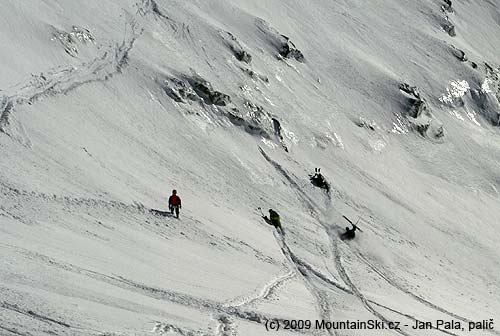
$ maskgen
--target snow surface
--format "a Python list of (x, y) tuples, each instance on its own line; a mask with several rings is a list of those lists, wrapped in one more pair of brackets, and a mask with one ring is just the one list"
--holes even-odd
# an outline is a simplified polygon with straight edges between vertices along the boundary
[[(337, 321), (377, 319), (411, 325), (416, 321), (454, 320), (468, 327), (468, 321), (495, 320), (494, 331), (435, 330), (416, 331), (403, 325), (402, 330), (305, 330), (298, 333), (325, 335), (500, 335), (500, 132), (498, 125), (500, 86), (500, 4), (496, 1), (454, 0), (450, 10), (439, 0), (332, 1), (222, 0), (124, 0), (118, 1), (2, 0), (0, 26), (0, 335), (266, 335), (266, 320), (300, 319)], [(256, 207), (273, 208), (281, 214), (284, 236), (265, 223)], [(167, 198), (174, 187), (184, 201), (180, 220), (166, 216)], [(333, 188), (330, 195), (310, 184), (308, 175), (318, 166)], [(360, 222), (362, 230), (352, 242), (339, 239), (346, 225), (343, 215)], [(280, 47), (288, 42), (281, 34), (290, 38), (292, 54), (279, 56)], [(280, 329), (276, 335), (298, 334)], [(405, 82), (408, 93), (398, 89)]]

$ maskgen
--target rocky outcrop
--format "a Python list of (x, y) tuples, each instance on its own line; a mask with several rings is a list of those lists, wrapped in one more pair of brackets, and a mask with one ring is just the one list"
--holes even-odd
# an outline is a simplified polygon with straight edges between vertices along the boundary
[(292, 59), (292, 58), (300, 62), (305, 62), (305, 58), (303, 54), (300, 50), (296, 48), (295, 44), (286, 36), (285, 35), (281, 35), (282, 39), (282, 44), (280, 48), (279, 49), (279, 55), (283, 57), (284, 58)]
[(498, 99), (493, 95), (488, 93), (483, 90), (479, 89), (471, 90), (471, 96), (473, 100), (476, 104), (481, 114), (491, 125), (496, 127), (500, 126), (500, 105)]
[(290, 39), (289, 37), (280, 33), (274, 28), (269, 25), (265, 20), (261, 19), (257, 19), (256, 24), (258, 28), (261, 32), (265, 40), (276, 50), (278, 58), (290, 59), (294, 59), (301, 63), (305, 62), (305, 58), (303, 54), (295, 45)]
[(485, 62), (485, 79), (480, 88), (471, 90), (471, 96), (478, 108), (478, 109), (485, 119), (488, 120), (491, 125), (496, 126), (500, 126), (500, 67), (495, 68), (489, 64)]
[(444, 31), (448, 33), (449, 36), (454, 37), (456, 36), (456, 31), (454, 23), (451, 20), (447, 14), (443, 19), (442, 27)]
[(164, 89), (168, 96), (177, 102), (183, 103), (187, 103), (187, 101), (198, 101), (200, 100), (198, 96), (187, 81), (185, 81), (175, 78), (170, 78), (164, 81)]
[(195, 74), (189, 79), (188, 79), (192, 87), (201, 99), (202, 98), (205, 103), (221, 106), (225, 106), (231, 102), (230, 96), (221, 92), (214, 90), (210, 82), (204, 79), (200, 75)]
[(359, 127), (368, 129), (369, 130), (374, 131), (378, 129), (379, 128), (375, 122), (374, 121), (370, 121), (362, 117), (358, 117), (360, 118), (354, 119), (354, 123)]
[(266, 83), (269, 83), (269, 78), (266, 76), (258, 73), (251, 69), (244, 67), (240, 67), (241, 70), (251, 78), (255, 80), (260, 80)]
[(282, 128), (280, 123), (276, 118), (272, 118), (272, 122), (275, 134), (282, 146), (285, 151), (288, 152), (288, 149), (284, 141), (284, 139), (282, 133)]
[(163, 87), (168, 96), (177, 102), (186, 103), (189, 101), (198, 101), (207, 104), (221, 106), (227, 106), (231, 101), (230, 96), (221, 92), (214, 90), (210, 82), (202, 78), (201, 76), (195, 74), (191, 77), (181, 76), (181, 79), (177, 78), (169, 78), (163, 81)]
[(442, 27), (444, 31), (448, 33), (451, 37), (455, 37), (456, 33), (455, 24), (451, 21), (450, 17), (449, 13), (450, 14), (454, 13), (454, 10), (452, 6), (452, 1), (450, 0), (444, 0), (443, 4), (441, 5), (442, 19), (441, 27)]
[(428, 137), (434, 139), (441, 139), (444, 135), (443, 125), (435, 119), (430, 110), (426, 101), (422, 97), (417, 87), (408, 85), (407, 83), (403, 83), (398, 87), (405, 95), (407, 99), (405, 103), (406, 108), (405, 117), (409, 124), (409, 128), (415, 130), (424, 137)]
[(58, 41), (63, 47), (65, 52), (69, 55), (73, 57), (77, 57), (79, 53), (79, 49), (80, 45), (85, 45), (91, 43), (95, 43), (95, 39), (88, 29), (83, 28), (76, 26), (72, 26), (72, 28), (69, 32), (65, 31), (52, 27), (52, 40)]
[(462, 62), (466, 62), (468, 60), (466, 56), (465, 52), (453, 46), (451, 46), (451, 51), (454, 56)]
[(450, 0), (444, 0), (444, 2), (441, 7), (441, 10), (446, 13), (453, 13), (454, 11), (453, 7), (452, 6), (452, 1)]
[(243, 127), (246, 132), (252, 135), (255, 135), (269, 139), (271, 139), (269, 132), (263, 126), (262, 122), (256, 118), (250, 118), (246, 119), (240, 115), (241, 111), (237, 108), (233, 108), (228, 111), (226, 115), (231, 123), (239, 127)]
[(185, 104), (191, 102), (197, 102), (200, 104), (206, 104), (219, 106), (220, 108), (212, 110), (214, 118), (225, 117), (232, 124), (242, 128), (249, 134), (276, 141), (281, 144), (285, 151), (288, 151), (282, 132), (282, 128), (278, 119), (266, 111), (262, 106), (255, 104), (248, 100), (245, 100), (241, 107), (232, 103), (230, 96), (213, 89), (212, 84), (193, 71), (193, 76), (178, 76), (182, 79), (176, 78), (171, 78), (161, 81), (161, 85), (168, 96), (176, 102)]
[(232, 33), (225, 31), (219, 31), (219, 33), (227, 47), (231, 50), (236, 59), (237, 59), (242, 62), (249, 64), (251, 63), (252, 57), (250, 53), (244, 49), (240, 42), (238, 40)]
[(0, 96), (0, 131), (4, 133), (6, 132), (6, 127), (8, 126), (9, 122), (10, 114), (14, 107), (14, 104), (10, 98), (4, 96)]

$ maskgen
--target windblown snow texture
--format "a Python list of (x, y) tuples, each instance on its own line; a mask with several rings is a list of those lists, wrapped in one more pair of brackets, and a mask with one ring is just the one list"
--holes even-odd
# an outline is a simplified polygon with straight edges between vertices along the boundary
[[(263, 335), (270, 319), (284, 325), (287, 320), (362, 321), (400, 322), (399, 330), (279, 330), (280, 335), (500, 335), (500, 284), (499, 212), (500, 208), (500, 5), (493, 1), (470, 2), (461, 0), (383, 1), (211, 0), (31, 1), (3, 0), (0, 27), (0, 335), (123, 335), (244, 336)], [(456, 320), (464, 329), (413, 330), (414, 323)], [(175, 188), (184, 202), (180, 221), (171, 216), (166, 200)], [(282, 232), (267, 224), (256, 209), (275, 209), (281, 215)], [(352, 241), (340, 239), (348, 223), (343, 216), (359, 222), (363, 230)], [(469, 324), (494, 319), (494, 329), (468, 332)], [(314, 167), (320, 167), (326, 183), (310, 181)]]

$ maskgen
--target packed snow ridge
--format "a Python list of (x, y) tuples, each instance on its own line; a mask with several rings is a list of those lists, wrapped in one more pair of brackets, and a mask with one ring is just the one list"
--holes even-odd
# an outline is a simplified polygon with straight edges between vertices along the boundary
[[(465, 0), (379, 1), (216, 0), (208, 1), (154, 0), (87, 1), (3, 0), (0, 29), (0, 335), (202, 335), (235, 336), (264, 335), (277, 326), (279, 335), (500, 335), (500, 321), (500, 102), (500, 3), (493, 1), (470, 2)], [(174, 188), (183, 202), (178, 220), (166, 201)]]

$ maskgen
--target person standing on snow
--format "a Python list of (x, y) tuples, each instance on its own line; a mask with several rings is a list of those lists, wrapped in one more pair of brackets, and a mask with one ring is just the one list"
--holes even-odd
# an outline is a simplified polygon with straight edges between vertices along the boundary
[(172, 195), (170, 196), (168, 201), (170, 210), (172, 215), (174, 214), (174, 212), (175, 210), (176, 218), (179, 218), (179, 211), (181, 207), (182, 209), (181, 201), (180, 197), (177, 195), (177, 191), (175, 189), (172, 191)]

